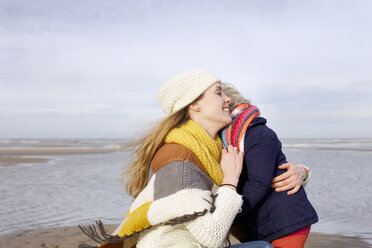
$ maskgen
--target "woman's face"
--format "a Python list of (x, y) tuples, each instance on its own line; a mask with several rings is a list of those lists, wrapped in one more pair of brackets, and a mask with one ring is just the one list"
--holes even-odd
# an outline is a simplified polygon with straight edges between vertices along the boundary
[(199, 117), (201, 121), (209, 126), (212, 126), (218, 130), (231, 123), (232, 120), (229, 109), (229, 104), (231, 99), (224, 94), (220, 83), (215, 83), (205, 91), (203, 96), (198, 102), (200, 108)]

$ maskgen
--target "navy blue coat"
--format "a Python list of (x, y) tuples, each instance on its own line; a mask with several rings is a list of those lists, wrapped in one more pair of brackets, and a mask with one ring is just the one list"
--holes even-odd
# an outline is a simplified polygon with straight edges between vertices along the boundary
[(315, 223), (318, 219), (316, 212), (308, 200), (303, 187), (294, 195), (287, 195), (287, 192), (277, 192), (271, 188), (271, 183), (273, 178), (285, 172), (287, 170), (279, 170), (278, 166), (286, 162), (286, 158), (281, 149), (281, 144), (275, 132), (266, 126), (266, 120), (261, 117), (256, 117), (252, 122), (246, 132), (244, 143), (244, 161), (243, 168), (238, 187), (238, 193), (243, 194), (243, 203), (242, 212), (235, 218), (235, 223), (241, 225), (247, 237), (244, 241), (255, 240), (264, 240), (270, 242), (297, 230)]

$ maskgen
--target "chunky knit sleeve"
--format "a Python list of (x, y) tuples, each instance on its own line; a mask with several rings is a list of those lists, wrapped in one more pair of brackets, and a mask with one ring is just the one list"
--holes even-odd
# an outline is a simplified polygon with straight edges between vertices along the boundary
[(205, 247), (221, 247), (226, 238), (226, 237), (234, 219), (241, 207), (242, 203), (242, 197), (233, 190), (229, 188), (225, 187), (220, 187), (217, 192), (217, 197), (215, 201), (215, 211), (212, 213), (209, 212), (205, 215), (185, 224), (195, 238)]

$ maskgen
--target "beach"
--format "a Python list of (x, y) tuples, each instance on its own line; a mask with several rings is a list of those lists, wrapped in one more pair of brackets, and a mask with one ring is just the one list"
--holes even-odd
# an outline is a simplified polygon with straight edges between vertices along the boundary
[[(54, 248), (58, 245), (58, 248), (69, 248), (78, 247), (79, 244), (83, 243), (87, 243), (94, 246), (96, 244), (83, 234), (78, 227), (63, 227), (43, 229), (19, 231), (0, 236), (0, 247), (23, 248), (35, 248), (39, 247)], [(308, 240), (304, 248), (351, 248), (349, 247), (358, 248), (368, 248), (372, 246), (359, 237), (349, 237), (340, 235), (316, 233), (310, 233)], [(112, 230), (116, 227), (110, 224), (107, 229)]]
[[(126, 140), (93, 139), (89, 140), (0, 140), (0, 248), (35, 247), (77, 247), (79, 243), (86, 242), (95, 245), (77, 229), (78, 224), (90, 224), (99, 218), (113, 229), (122, 219), (132, 200), (123, 190), (120, 174), (130, 158), (130, 142)], [(349, 139), (339, 140), (322, 140), (290, 139), (283, 141), (283, 148), (289, 162), (300, 162), (309, 166), (312, 172), (312, 177), (306, 188), (307, 195), (318, 213), (319, 222), (313, 225), (306, 247), (372, 247), (372, 215), (371, 210), (372, 190), (369, 186), (372, 172), (372, 140)]]

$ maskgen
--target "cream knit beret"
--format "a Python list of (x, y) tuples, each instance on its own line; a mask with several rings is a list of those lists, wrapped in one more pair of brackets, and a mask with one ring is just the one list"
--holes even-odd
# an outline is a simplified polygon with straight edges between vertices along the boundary
[(190, 104), (209, 88), (213, 84), (217, 82), (221, 82), (219, 78), (214, 75), (203, 69), (197, 69), (195, 70), (187, 71), (177, 75), (168, 81), (162, 86), (158, 92), (158, 100), (160, 104), (163, 109), (168, 115), (172, 114), (176, 112), (182, 108)]

